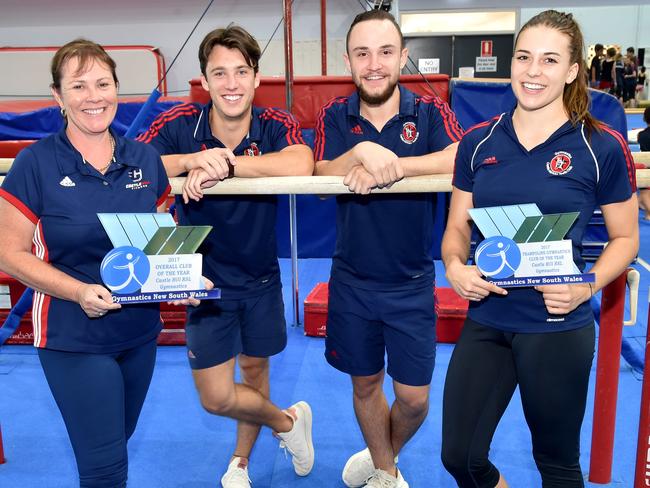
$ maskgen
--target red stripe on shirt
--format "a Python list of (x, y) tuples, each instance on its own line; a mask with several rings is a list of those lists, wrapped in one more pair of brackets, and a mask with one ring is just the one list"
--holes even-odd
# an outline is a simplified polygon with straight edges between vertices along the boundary
[(463, 134), (454, 113), (450, 108), (448, 104), (438, 97), (425, 96), (418, 99), (420, 101), (428, 104), (433, 103), (438, 110), (443, 119), (443, 123), (448, 136), (452, 141), (456, 142), (460, 140)]
[(159, 198), (156, 203), (156, 207), (158, 207), (164, 203), (169, 195), (171, 191), (171, 186), (168, 184), (165, 190), (161, 196)]
[[(51, 298), (49, 295), (36, 291), (34, 296), (34, 300), (32, 314), (33, 320), (37, 321), (34, 333), (34, 346), (43, 348), (47, 346), (47, 336), (49, 309)], [(42, 222), (39, 222), (35, 231), (33, 240), (36, 251), (36, 256), (44, 262), (49, 262), (49, 252), (43, 234)]]
[(315, 145), (314, 152), (316, 161), (322, 160), (323, 158), (325, 139), (324, 122), (326, 111), (335, 103), (346, 103), (348, 99), (345, 97), (338, 97), (331, 100), (321, 108), (318, 114), (315, 129)]
[(501, 114), (494, 117), (493, 118), (483, 122), (481, 122), (471, 127), (465, 131), (464, 135), (465, 135), (479, 128), (484, 127), (491, 125), (494, 121), (498, 120), (501, 115)]
[(306, 144), (300, 133), (300, 126), (296, 119), (289, 113), (271, 108), (267, 108), (260, 116), (266, 120), (271, 119), (281, 122), (287, 129), (286, 139), (289, 145), (298, 144)]
[(632, 191), (635, 192), (637, 191), (636, 179), (636, 170), (634, 162), (627, 143), (619, 132), (612, 129), (605, 125), (601, 124), (600, 128), (614, 137), (619, 143), (623, 151), (625, 158), (629, 180), (632, 187)]
[(188, 115), (195, 115), (201, 111), (198, 108), (190, 104), (181, 104), (159, 115), (153, 122), (148, 130), (135, 139), (141, 142), (148, 143), (155, 137), (166, 124), (180, 117)]
[(0, 188), (0, 197), (4, 198), (8, 202), (21, 212), (26, 218), (36, 225), (38, 223), (39, 219), (25, 204), (16, 197), (10, 193), (5, 190)]

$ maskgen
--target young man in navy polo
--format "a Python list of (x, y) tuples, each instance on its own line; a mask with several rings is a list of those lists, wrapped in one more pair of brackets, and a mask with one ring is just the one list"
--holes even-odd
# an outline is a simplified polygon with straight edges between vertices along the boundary
[[(311, 471), (314, 459), (311, 437), (311, 411), (307, 402), (300, 402), (283, 411), (269, 401), (269, 357), (283, 350), (286, 344), (286, 329), (275, 237), (276, 208), (277, 202), (274, 196), (203, 196), (201, 189), (231, 176), (244, 177), (312, 175), (314, 155), (302, 139), (299, 124), (289, 113), (281, 110), (257, 108), (252, 105), (255, 90), (259, 84), (258, 63), (261, 54), (259, 46), (252, 36), (239, 26), (211, 31), (202, 41), (199, 51), (203, 86), (210, 94), (211, 102), (205, 106), (190, 104), (178, 106), (160, 116), (140, 139), (158, 148), (169, 176), (187, 175), (183, 198), (177, 200), (180, 223), (194, 225), (211, 225), (215, 227), (200, 250), (204, 256), (204, 272), (222, 292), (222, 299), (203, 303), (195, 309), (189, 310), (186, 328), (189, 360), (202, 405), (211, 413), (237, 419), (237, 443), (227, 471), (221, 481), (224, 488), (245, 488), (250, 486), (247, 468), (249, 457), (262, 425), (270, 426), (292, 455), (295, 472), (303, 477)], [(237, 359), (241, 371), (242, 383), (234, 383), (234, 370)]]
[[(366, 195), (374, 188), (387, 186), (404, 177), (437, 173), (451, 173), (458, 140), (463, 133), (448, 105), (437, 97), (420, 97), (398, 85), (399, 74), (408, 59), (400, 29), (391, 15), (378, 9), (357, 15), (348, 32), (346, 61), (358, 90), (350, 96), (334, 99), (321, 110), (316, 128), (316, 175), (342, 175), (350, 190), (358, 195), (337, 197), (337, 242), (331, 271), (326, 350), (326, 359), (331, 365), (352, 376), (354, 409), (368, 448), (352, 456), (344, 467), (343, 480), (347, 486), (390, 487), (409, 487), (394, 463), (398, 452), (417, 430), (427, 415), (429, 388), (435, 360), (435, 322), (433, 296), (434, 266), (430, 251), (432, 243), (434, 206), (431, 194), (383, 195)], [(388, 355), (387, 371), (392, 378), (396, 400), (390, 408), (382, 389), (385, 351)]]

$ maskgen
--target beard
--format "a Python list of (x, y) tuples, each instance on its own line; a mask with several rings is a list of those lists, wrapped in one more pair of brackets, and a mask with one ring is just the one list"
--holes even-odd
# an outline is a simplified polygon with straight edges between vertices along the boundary
[(360, 99), (368, 105), (374, 106), (378, 106), (383, 104), (390, 99), (394, 92), (397, 85), (397, 80), (388, 82), (390, 83), (385, 90), (379, 93), (372, 94), (365, 90), (365, 89), (361, 83), (355, 83), (359, 92)]

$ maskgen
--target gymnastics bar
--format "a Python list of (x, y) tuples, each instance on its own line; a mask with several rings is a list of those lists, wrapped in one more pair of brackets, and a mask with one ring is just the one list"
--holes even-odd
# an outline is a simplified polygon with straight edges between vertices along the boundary
[[(325, 195), (346, 194), (350, 192), (342, 182), (344, 178), (337, 176), (289, 176), (286, 177), (234, 178), (222, 181), (213, 187), (204, 190), (204, 194), (237, 195), (247, 194), (254, 195), (287, 194), (320, 194)], [(374, 189), (372, 193), (408, 193), (431, 192), (451, 192), (451, 175), (413, 176), (394, 183), (390, 188)], [(642, 188), (650, 188), (650, 169), (637, 169), (637, 187)], [(181, 194), (184, 178), (171, 178), (172, 194)], [(645, 153), (632, 153), (634, 158), (635, 162), (650, 165), (650, 152)], [(13, 158), (0, 158), (0, 173), (6, 173), (13, 162)]]
[(632, 310), (632, 320), (626, 324), (636, 322), (636, 302), (634, 298), (638, 292), (639, 272), (632, 268), (628, 268), (620, 276), (603, 288), (602, 293), (597, 355), (594, 406), (592, 427), (589, 481), (593, 483), (606, 484), (611, 483), (619, 375), (623, 331), (626, 285), (630, 285), (630, 306)]
[(640, 411), (637, 448), (634, 488), (644, 488), (650, 486), (650, 379), (647, 373), (650, 360), (650, 307), (649, 309), (647, 327), (645, 354), (645, 362)]

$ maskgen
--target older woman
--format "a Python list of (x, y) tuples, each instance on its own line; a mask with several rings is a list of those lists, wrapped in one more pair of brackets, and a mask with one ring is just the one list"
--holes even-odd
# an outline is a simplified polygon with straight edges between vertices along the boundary
[(25, 149), (17, 157), (0, 190), (0, 268), (35, 290), (33, 316), (35, 345), (48, 383), (63, 417), (77, 461), (81, 487), (125, 487), (127, 478), (127, 441), (134, 431), (151, 379), (156, 353), (156, 339), (161, 327), (158, 304), (120, 306), (112, 301), (111, 294), (101, 283), (100, 262), (112, 245), (97, 216), (97, 212), (154, 212), (170, 191), (164, 168), (156, 151), (146, 145), (122, 138), (109, 129), (116, 112), (118, 83), (114, 62), (100, 45), (79, 38), (60, 48), (51, 62), (52, 92), (66, 121), (63, 129)]

